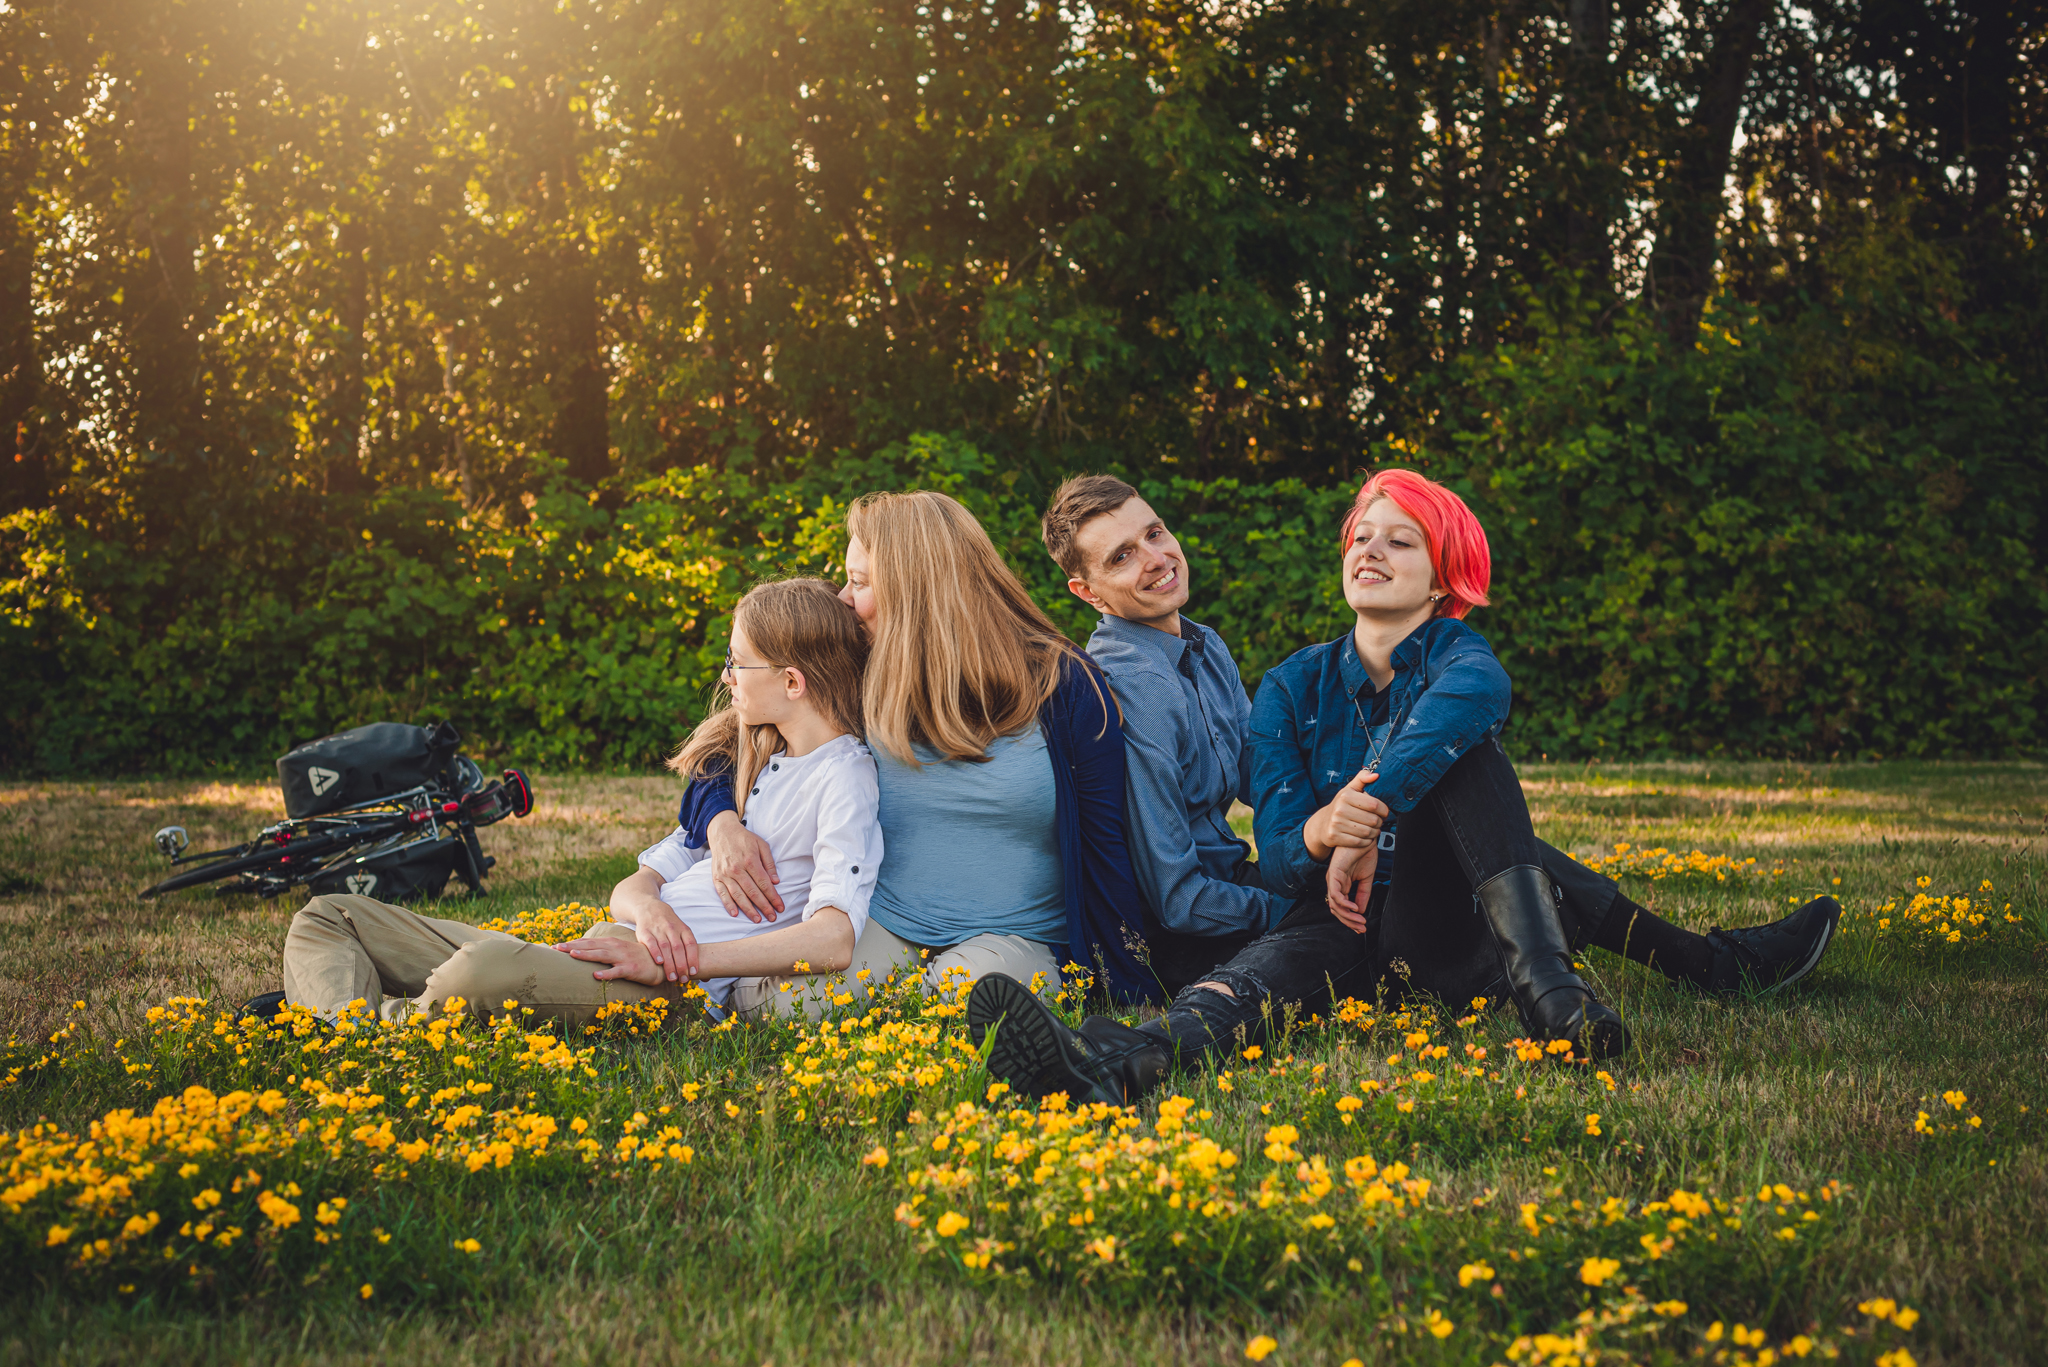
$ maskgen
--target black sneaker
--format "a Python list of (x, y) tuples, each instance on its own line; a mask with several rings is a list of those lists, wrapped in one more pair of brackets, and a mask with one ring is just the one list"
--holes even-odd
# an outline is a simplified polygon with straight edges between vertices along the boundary
[(1765, 993), (1781, 989), (1803, 978), (1817, 966), (1834, 934), (1842, 910), (1834, 898), (1821, 895), (1775, 923), (1732, 930), (1716, 928), (1706, 936), (1716, 953), (1706, 990), (1731, 995), (1744, 990)]
[(1063, 1092), (1075, 1106), (1097, 1103), (1120, 1106), (1136, 1101), (1137, 1095), (1165, 1074), (1168, 1058), (1163, 1044), (1153, 1037), (1102, 1017), (1090, 1017), (1078, 1031), (1068, 1026), (1023, 984), (1003, 974), (988, 974), (976, 981), (966, 1002), (970, 1038), (979, 1049), (990, 1028), (996, 1031), (988, 1058), (989, 1073), (1022, 1094), (1036, 1099)]
[(285, 1003), (285, 994), (281, 991), (263, 993), (250, 999), (241, 1009), (238, 1019), (254, 1018), (268, 1022), (274, 1021), (281, 1011)]
[[(238, 1015), (237, 1020), (257, 1019), (273, 1028), (277, 1028), (278, 1019), (287, 1003), (283, 991), (259, 994), (244, 1004)], [(335, 1028), (331, 1023), (318, 1017), (314, 1017), (312, 1023), (316, 1033), (331, 1034)]]

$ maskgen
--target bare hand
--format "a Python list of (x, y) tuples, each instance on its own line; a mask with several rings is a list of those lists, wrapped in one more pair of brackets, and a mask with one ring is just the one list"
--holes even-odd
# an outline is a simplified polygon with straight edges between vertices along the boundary
[(640, 913), (635, 924), (635, 934), (639, 943), (647, 948), (655, 962), (663, 967), (667, 980), (671, 982), (695, 979), (699, 967), (698, 945), (692, 932), (665, 903), (660, 903), (658, 910), (650, 908)]
[(1378, 863), (1378, 849), (1376, 845), (1363, 848), (1342, 848), (1333, 853), (1326, 875), (1326, 904), (1334, 917), (1356, 933), (1364, 934), (1368, 927), (1364, 906), (1354, 896), (1356, 887), (1362, 885), (1369, 888)]
[(746, 829), (735, 813), (725, 812), (713, 819), (706, 834), (713, 856), (713, 885), (729, 915), (744, 916), (753, 923), (773, 922), (785, 906), (774, 886), (780, 879), (766, 841)]
[(1320, 860), (1328, 859), (1334, 850), (1348, 848), (1360, 849), (1376, 845), (1385, 820), (1391, 811), (1384, 802), (1366, 792), (1366, 786), (1377, 780), (1378, 773), (1363, 770), (1341, 789), (1328, 805), (1310, 817), (1304, 827), (1303, 838), (1311, 857)]
[(664, 973), (647, 948), (636, 939), (608, 935), (580, 939), (556, 945), (555, 949), (583, 961), (606, 965), (591, 976), (598, 980), (624, 979), (652, 987), (664, 985)]

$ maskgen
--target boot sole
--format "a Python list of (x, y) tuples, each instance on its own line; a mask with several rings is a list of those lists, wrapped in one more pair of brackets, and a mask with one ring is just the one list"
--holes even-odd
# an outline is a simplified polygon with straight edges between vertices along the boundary
[(1830, 944), (1839, 922), (1840, 911), (1838, 903), (1833, 914), (1827, 918), (1824, 931), (1817, 939), (1811, 951), (1797, 967), (1770, 985), (1759, 989), (1757, 995), (1767, 995), (1794, 984), (1812, 972), (1817, 966)]
[[(1095, 1082), (1084, 1073), (1051, 1012), (1026, 986), (1004, 975), (990, 974), (979, 979), (970, 993), (966, 1016), (971, 1039), (978, 1049), (991, 1029), (996, 1033), (988, 1058), (988, 1072), (1020, 1093), (1038, 1099), (1063, 1091), (1074, 1105), (1103, 1099)], [(1120, 1097), (1109, 1104), (1122, 1104)]]

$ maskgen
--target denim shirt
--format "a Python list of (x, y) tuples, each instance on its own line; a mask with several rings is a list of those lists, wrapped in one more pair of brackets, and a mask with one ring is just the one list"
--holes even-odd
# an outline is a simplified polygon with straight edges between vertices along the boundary
[(1126, 827), (1132, 866), (1140, 890), (1164, 929), (1197, 936), (1268, 930), (1287, 913), (1291, 901), (1237, 881), (1250, 850), (1229, 825), (1230, 806), (1249, 791), (1248, 722), (1251, 708), (1236, 664), (1218, 635), (1183, 616), (1179, 636), (1105, 614), (1087, 647), (1108, 678), (1122, 711), (1126, 759)]
[[(1309, 857), (1302, 834), (1306, 821), (1363, 769), (1370, 749), (1363, 718), (1375, 693), (1349, 631), (1335, 641), (1303, 649), (1266, 673), (1254, 701), (1251, 719), (1252, 788), (1255, 795), (1254, 829), (1263, 881), (1272, 891), (1298, 897), (1320, 891), (1325, 866)], [(1397, 816), (1413, 809), (1465, 752), (1498, 732), (1510, 711), (1511, 683), (1483, 636), (1457, 619), (1434, 617), (1408, 636), (1393, 652), (1388, 741), (1378, 764), (1379, 778), (1366, 788)]]

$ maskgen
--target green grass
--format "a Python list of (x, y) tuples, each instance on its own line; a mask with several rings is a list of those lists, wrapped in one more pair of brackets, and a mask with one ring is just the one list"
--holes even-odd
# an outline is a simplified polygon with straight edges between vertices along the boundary
[[(1652, 1199), (1676, 1185), (1732, 1194), (1771, 1180), (1810, 1190), (1840, 1179), (1851, 1196), (1802, 1250), (1796, 1274), (1735, 1268), (1722, 1284), (1687, 1287), (1697, 1313), (1768, 1326), (1774, 1337), (1861, 1322), (1853, 1304), (1882, 1293), (1925, 1316), (1904, 1341), (1921, 1363), (2027, 1361), (2048, 1332), (2048, 1169), (2039, 1117), (2048, 1100), (2042, 942), (2017, 931), (1978, 947), (1931, 948), (1859, 927), (1803, 987), (1778, 999), (1707, 1001), (1601, 953), (1587, 970), (1629, 1017), (1637, 1043), (1609, 1093), (1583, 1069), (1524, 1064), (1526, 1099), (1494, 1085), (1444, 1093), (1412, 1116), (1370, 1106), (1348, 1130), (1312, 1088), (1388, 1076), (1382, 1045), (1339, 1027), (1299, 1028), (1271, 1054), (1296, 1060), (1282, 1076), (1241, 1064), (1229, 1093), (1203, 1075), (1182, 1085), (1250, 1163), (1270, 1123), (1298, 1123), (1302, 1152), (1399, 1158), (1434, 1178), (1445, 1216), (1388, 1234), (1386, 1276), (1373, 1285), (1306, 1271), (1197, 1295), (1042, 1276), (1029, 1285), (976, 1285), (895, 1222), (904, 1162), (876, 1174), (859, 1157), (891, 1125), (918, 1141), (929, 1131), (896, 1114), (873, 1132), (794, 1121), (782, 1084), (782, 1032), (684, 1033), (600, 1047), (601, 1088), (622, 1111), (674, 1104), (696, 1162), (626, 1179), (481, 1177), (376, 1189), (355, 1212), (393, 1232), (370, 1305), (332, 1275), (227, 1278), (206, 1297), (25, 1274), (5, 1278), (0, 1354), (12, 1361), (421, 1357), (450, 1360), (1241, 1362), (1253, 1334), (1279, 1340), (1272, 1363), (1504, 1361), (1505, 1326), (1546, 1327), (1542, 1300), (1454, 1314), (1465, 1327), (1441, 1344), (1402, 1325), (1426, 1302), (1433, 1250), (1558, 1189)], [(272, 986), (289, 908), (190, 895), (143, 904), (132, 893), (154, 876), (148, 832), (174, 821), (223, 844), (273, 810), (260, 786), (118, 783), (0, 786), (0, 1002), (9, 1030), (34, 1043), (79, 1014), (97, 1045), (0, 1092), (0, 1126), (84, 1126), (105, 1112), (220, 1078), (166, 1066), (136, 1082), (116, 1064), (111, 1042), (146, 1034), (141, 1012), (175, 994), (232, 1002)], [(1631, 896), (1688, 925), (1750, 924), (1824, 889), (1858, 911), (1927, 891), (1974, 893), (1985, 879), (2025, 917), (2047, 914), (2048, 769), (2031, 765), (1716, 764), (1525, 768), (1532, 811), (1545, 838), (1588, 858), (1624, 842), (1784, 861), (1774, 880), (1624, 879)], [(661, 780), (542, 777), (535, 818), (485, 833), (502, 867), (481, 905), (443, 904), (438, 914), (481, 919), (574, 900), (596, 903), (661, 827), (674, 787)], [(1956, 1088), (1985, 1127), (1926, 1139), (1912, 1123)], [(688, 1079), (764, 1102), (738, 1122), (681, 1096)], [(1471, 1034), (1498, 1061), (1515, 1023), (1495, 1014)], [(933, 1105), (974, 1091), (958, 1081), (934, 1089)], [(1578, 1117), (1597, 1110), (1604, 1134), (1581, 1135)], [(1585, 1300), (1559, 1294), (1553, 1327)], [(448, 1247), (472, 1234), (485, 1250), (472, 1258)]]

